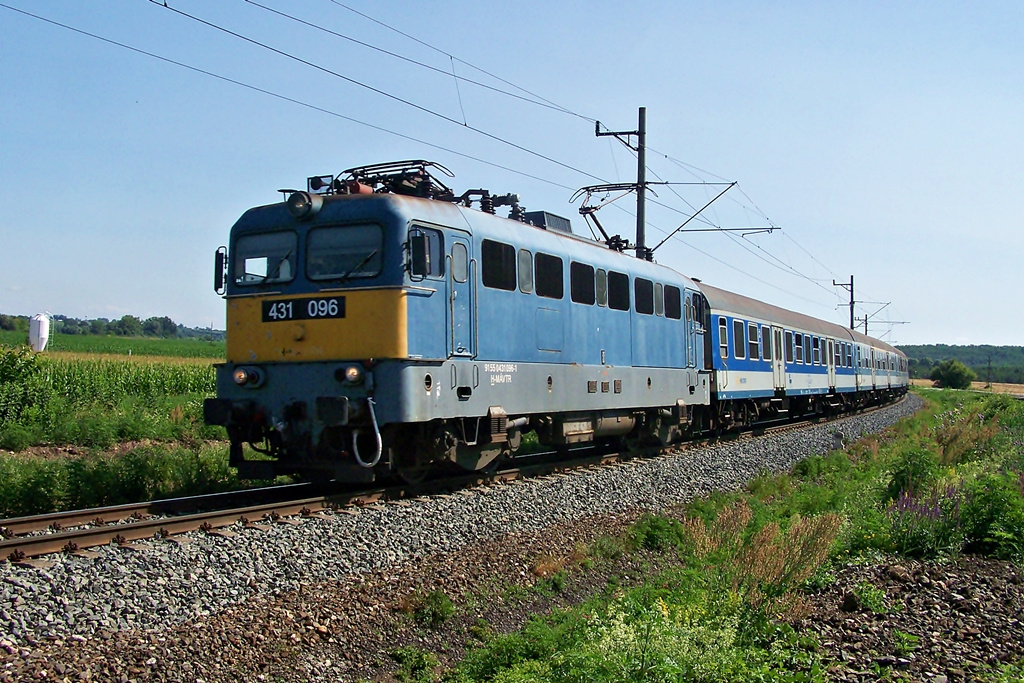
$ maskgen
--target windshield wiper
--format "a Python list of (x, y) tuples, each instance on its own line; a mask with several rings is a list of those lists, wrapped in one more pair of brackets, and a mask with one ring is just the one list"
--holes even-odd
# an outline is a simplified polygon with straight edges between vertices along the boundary
[(339, 285), (345, 282), (353, 274), (358, 271), (363, 267), (378, 253), (379, 249), (374, 249), (365, 256), (360, 262), (334, 281)]
[(262, 280), (257, 284), (261, 285), (267, 282), (272, 277), (277, 280), (280, 276), (280, 270), (282, 266), (289, 258), (292, 253), (293, 249), (289, 249), (281, 258), (273, 269), (268, 270), (267, 274), (263, 276)]

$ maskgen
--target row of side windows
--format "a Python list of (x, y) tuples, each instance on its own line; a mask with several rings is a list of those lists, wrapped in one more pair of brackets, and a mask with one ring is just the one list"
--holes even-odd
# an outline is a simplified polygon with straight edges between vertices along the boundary
[[(485, 287), (509, 291), (519, 290), (524, 293), (534, 293), (545, 298), (560, 299), (564, 297), (563, 261), (560, 257), (539, 252), (534, 254), (525, 249), (516, 250), (513, 245), (485, 239), (482, 243), (481, 281)], [(615, 310), (629, 311), (630, 307), (629, 275), (597, 268), (587, 264), (570, 261), (570, 299), (578, 304), (606, 306)], [(634, 278), (635, 309), (637, 313), (661, 316), (677, 320), (682, 318), (682, 293), (678, 287), (658, 283), (642, 278)]]
[[(737, 319), (732, 320), (732, 332), (730, 336), (728, 318), (719, 316), (719, 345), (721, 358), (728, 358), (772, 361), (772, 348), (770, 327)], [(785, 335), (785, 359), (787, 363), (814, 365), (827, 365), (828, 355), (828, 338), (786, 330)], [(851, 343), (833, 340), (833, 365), (839, 368), (852, 368), (854, 364), (854, 347)]]

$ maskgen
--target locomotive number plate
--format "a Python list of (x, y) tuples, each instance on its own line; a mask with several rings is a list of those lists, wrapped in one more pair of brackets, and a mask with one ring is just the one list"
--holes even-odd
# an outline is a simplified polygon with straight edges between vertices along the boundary
[(268, 300), (262, 302), (262, 322), (268, 322), (319, 319), (345, 318), (345, 296), (324, 298)]

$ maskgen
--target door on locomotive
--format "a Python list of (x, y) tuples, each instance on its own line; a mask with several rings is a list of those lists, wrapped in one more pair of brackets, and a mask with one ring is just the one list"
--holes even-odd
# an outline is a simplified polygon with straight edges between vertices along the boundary
[(475, 309), (473, 298), (473, 268), (475, 261), (470, 258), (471, 242), (461, 235), (452, 235), (449, 256), (449, 317), (450, 321), (449, 336), (449, 356), (472, 357), (476, 354)]
[(696, 330), (697, 326), (694, 303), (695, 303), (695, 293), (690, 290), (686, 290), (685, 295), (685, 315), (686, 319), (685, 336), (685, 349), (686, 367), (692, 368), (696, 367)]

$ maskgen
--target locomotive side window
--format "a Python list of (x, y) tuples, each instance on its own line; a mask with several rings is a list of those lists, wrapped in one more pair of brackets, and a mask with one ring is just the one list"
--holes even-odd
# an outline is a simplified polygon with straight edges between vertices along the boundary
[(542, 297), (557, 299), (563, 298), (564, 287), (563, 278), (563, 263), (561, 258), (543, 253), (537, 253), (535, 258), (536, 288), (537, 294)]
[(803, 364), (804, 360), (804, 335), (800, 333), (795, 333), (795, 350), (796, 354), (795, 359), (795, 363)]
[(439, 277), (444, 275), (444, 251), (442, 234), (439, 230), (414, 226), (409, 232), (410, 272), (414, 278), (433, 277)]
[(786, 348), (785, 359), (789, 363), (794, 363), (794, 346), (793, 333), (787, 330), (785, 333), (786, 342)]
[(595, 281), (595, 275), (594, 268), (589, 265), (572, 261), (570, 264), (570, 295), (573, 302), (590, 305), (594, 304), (596, 300)]
[(452, 245), (451, 256), (452, 262), (451, 267), (453, 280), (458, 283), (465, 283), (468, 279), (468, 250), (465, 244), (461, 242), (457, 242)]
[(482, 258), (481, 271), (482, 283), (486, 287), (510, 291), (516, 290), (516, 251), (512, 245), (485, 239), (481, 246), (481, 254)]
[(628, 311), (630, 306), (628, 275), (612, 271), (608, 271), (608, 304), (611, 309)]
[(723, 359), (728, 358), (728, 326), (727, 319), (721, 315), (719, 318), (719, 336), (720, 354)]
[[(664, 289), (664, 295), (665, 315), (670, 319), (681, 319), (682, 315), (681, 306), (681, 292), (679, 288), (671, 285), (666, 285)], [(688, 307), (687, 312), (687, 319), (690, 319), (691, 312)]]
[(652, 281), (641, 278), (635, 278), (634, 283), (635, 309), (637, 313), (646, 314), (654, 314), (654, 287)]
[(658, 316), (663, 316), (665, 311), (664, 290), (662, 283), (656, 283), (654, 289), (654, 302), (655, 314)]
[(745, 347), (746, 336), (744, 332), (744, 325), (743, 320), (733, 319), (733, 356), (737, 359), (742, 359), (746, 358)]
[(606, 306), (608, 303), (608, 280), (607, 271), (600, 268), (596, 270), (596, 301), (599, 306)]
[(381, 271), (383, 261), (381, 251), (383, 243), (383, 232), (380, 226), (375, 224), (352, 224), (314, 228), (308, 232), (306, 244), (306, 275), (312, 280), (335, 280), (342, 281), (352, 278), (361, 278), (377, 276)]
[(253, 285), (274, 282), (288, 282), (294, 278), (296, 258), (297, 236), (294, 231), (245, 235), (237, 239), (231, 255), (234, 265), (233, 271), (234, 283), (238, 285)]
[(748, 340), (749, 356), (751, 360), (758, 360), (760, 355), (759, 334), (758, 324), (750, 322), (752, 323), (748, 323)]
[(518, 279), (520, 291), (524, 293), (532, 293), (534, 285), (533, 270), (533, 256), (531, 252), (525, 249), (520, 249), (518, 253)]

